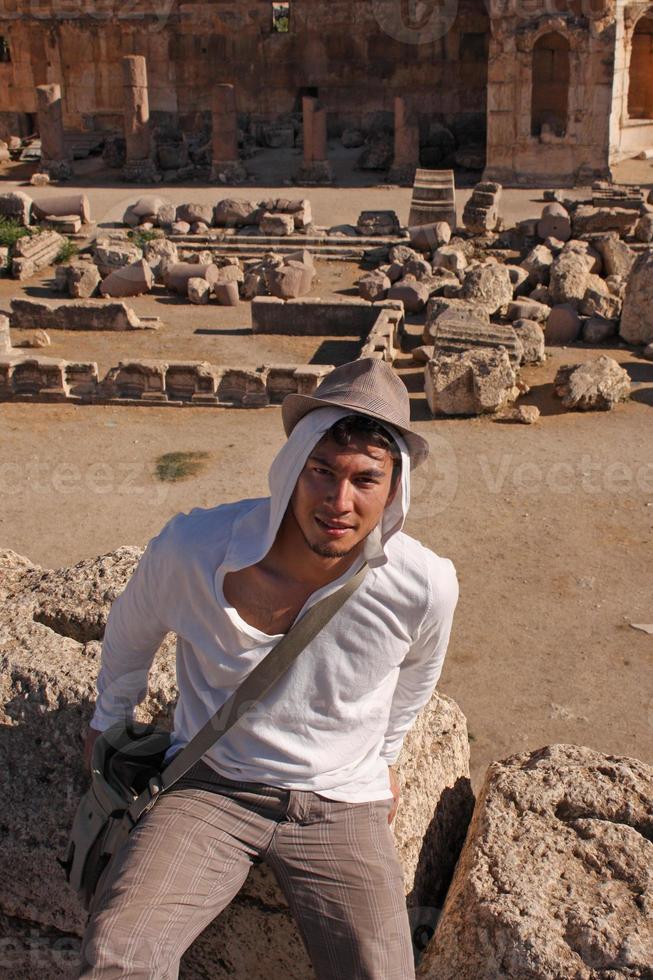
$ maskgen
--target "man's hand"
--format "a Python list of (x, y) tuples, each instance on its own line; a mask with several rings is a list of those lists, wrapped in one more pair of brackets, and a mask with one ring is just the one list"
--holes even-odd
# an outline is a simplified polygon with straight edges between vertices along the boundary
[(90, 771), (91, 767), (93, 748), (98, 737), (101, 733), (97, 730), (89, 727), (84, 748), (84, 761), (86, 768)]
[(392, 824), (398, 808), (400, 797), (400, 787), (398, 777), (393, 766), (388, 766), (389, 780), (390, 788), (393, 795), (393, 804), (388, 816), (388, 822)]

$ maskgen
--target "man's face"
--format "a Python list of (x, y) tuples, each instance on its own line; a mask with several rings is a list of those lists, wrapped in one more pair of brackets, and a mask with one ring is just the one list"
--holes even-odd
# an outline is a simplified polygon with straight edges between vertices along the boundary
[(290, 509), (307, 544), (315, 553), (328, 558), (342, 557), (360, 547), (367, 536), (381, 520), (385, 507), (391, 502), (401, 480), (392, 485), (393, 460), (389, 450), (371, 444), (366, 437), (354, 436), (348, 446), (342, 447), (330, 438), (324, 437), (312, 451), (298, 479), (290, 501)]

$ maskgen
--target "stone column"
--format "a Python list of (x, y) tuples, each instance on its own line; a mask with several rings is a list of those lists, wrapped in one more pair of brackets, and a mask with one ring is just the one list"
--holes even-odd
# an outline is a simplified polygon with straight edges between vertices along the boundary
[(412, 186), (415, 176), (415, 172), (419, 164), (419, 127), (416, 114), (403, 97), (399, 96), (394, 99), (394, 156), (393, 163), (388, 175), (388, 180), (395, 183)]
[(124, 129), (126, 145), (126, 162), (123, 171), (123, 179), (130, 181), (150, 180), (154, 177), (155, 169), (152, 158), (149, 116), (149, 103), (146, 59), (142, 56), (130, 55), (123, 58)]
[(46, 84), (36, 86), (39, 135), (41, 140), (41, 158), (40, 171), (47, 174), (54, 179), (67, 179), (73, 176), (73, 172), (70, 157), (65, 147), (63, 121), (61, 93), (61, 87), (57, 84)]
[(316, 98), (306, 95), (303, 99), (303, 136), (304, 140), (303, 163), (298, 175), (298, 180), (305, 184), (330, 184), (333, 180), (333, 175), (330, 163), (328, 159), (327, 142), (327, 114)]
[(239, 183), (247, 178), (247, 172), (239, 158), (238, 147), (238, 125), (234, 85), (230, 84), (219, 84), (214, 89), (212, 101), (212, 157), (211, 180), (222, 183)]

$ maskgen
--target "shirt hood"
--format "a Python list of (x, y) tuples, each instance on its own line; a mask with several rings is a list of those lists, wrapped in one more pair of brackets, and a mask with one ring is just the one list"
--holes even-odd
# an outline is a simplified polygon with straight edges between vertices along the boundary
[[(222, 567), (223, 574), (254, 564), (266, 555), (274, 542), (297, 480), (312, 449), (335, 422), (352, 413), (351, 409), (327, 407), (312, 410), (296, 424), (289, 437), (272, 462), (268, 477), (270, 496), (253, 500), (250, 507), (234, 523), (231, 537)], [(401, 434), (392, 425), (383, 424), (395, 439), (401, 451), (401, 485), (392, 502), (385, 510), (381, 521), (366, 538), (363, 555), (371, 567), (385, 563), (387, 559), (385, 547), (390, 538), (401, 530), (404, 524), (410, 501), (410, 457), (406, 443)]]

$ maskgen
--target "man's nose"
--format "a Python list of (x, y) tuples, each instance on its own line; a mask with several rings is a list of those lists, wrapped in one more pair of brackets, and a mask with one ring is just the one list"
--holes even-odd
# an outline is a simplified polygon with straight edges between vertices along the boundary
[(331, 507), (338, 513), (348, 512), (351, 508), (352, 492), (352, 485), (347, 479), (335, 480), (330, 489), (327, 499)]

